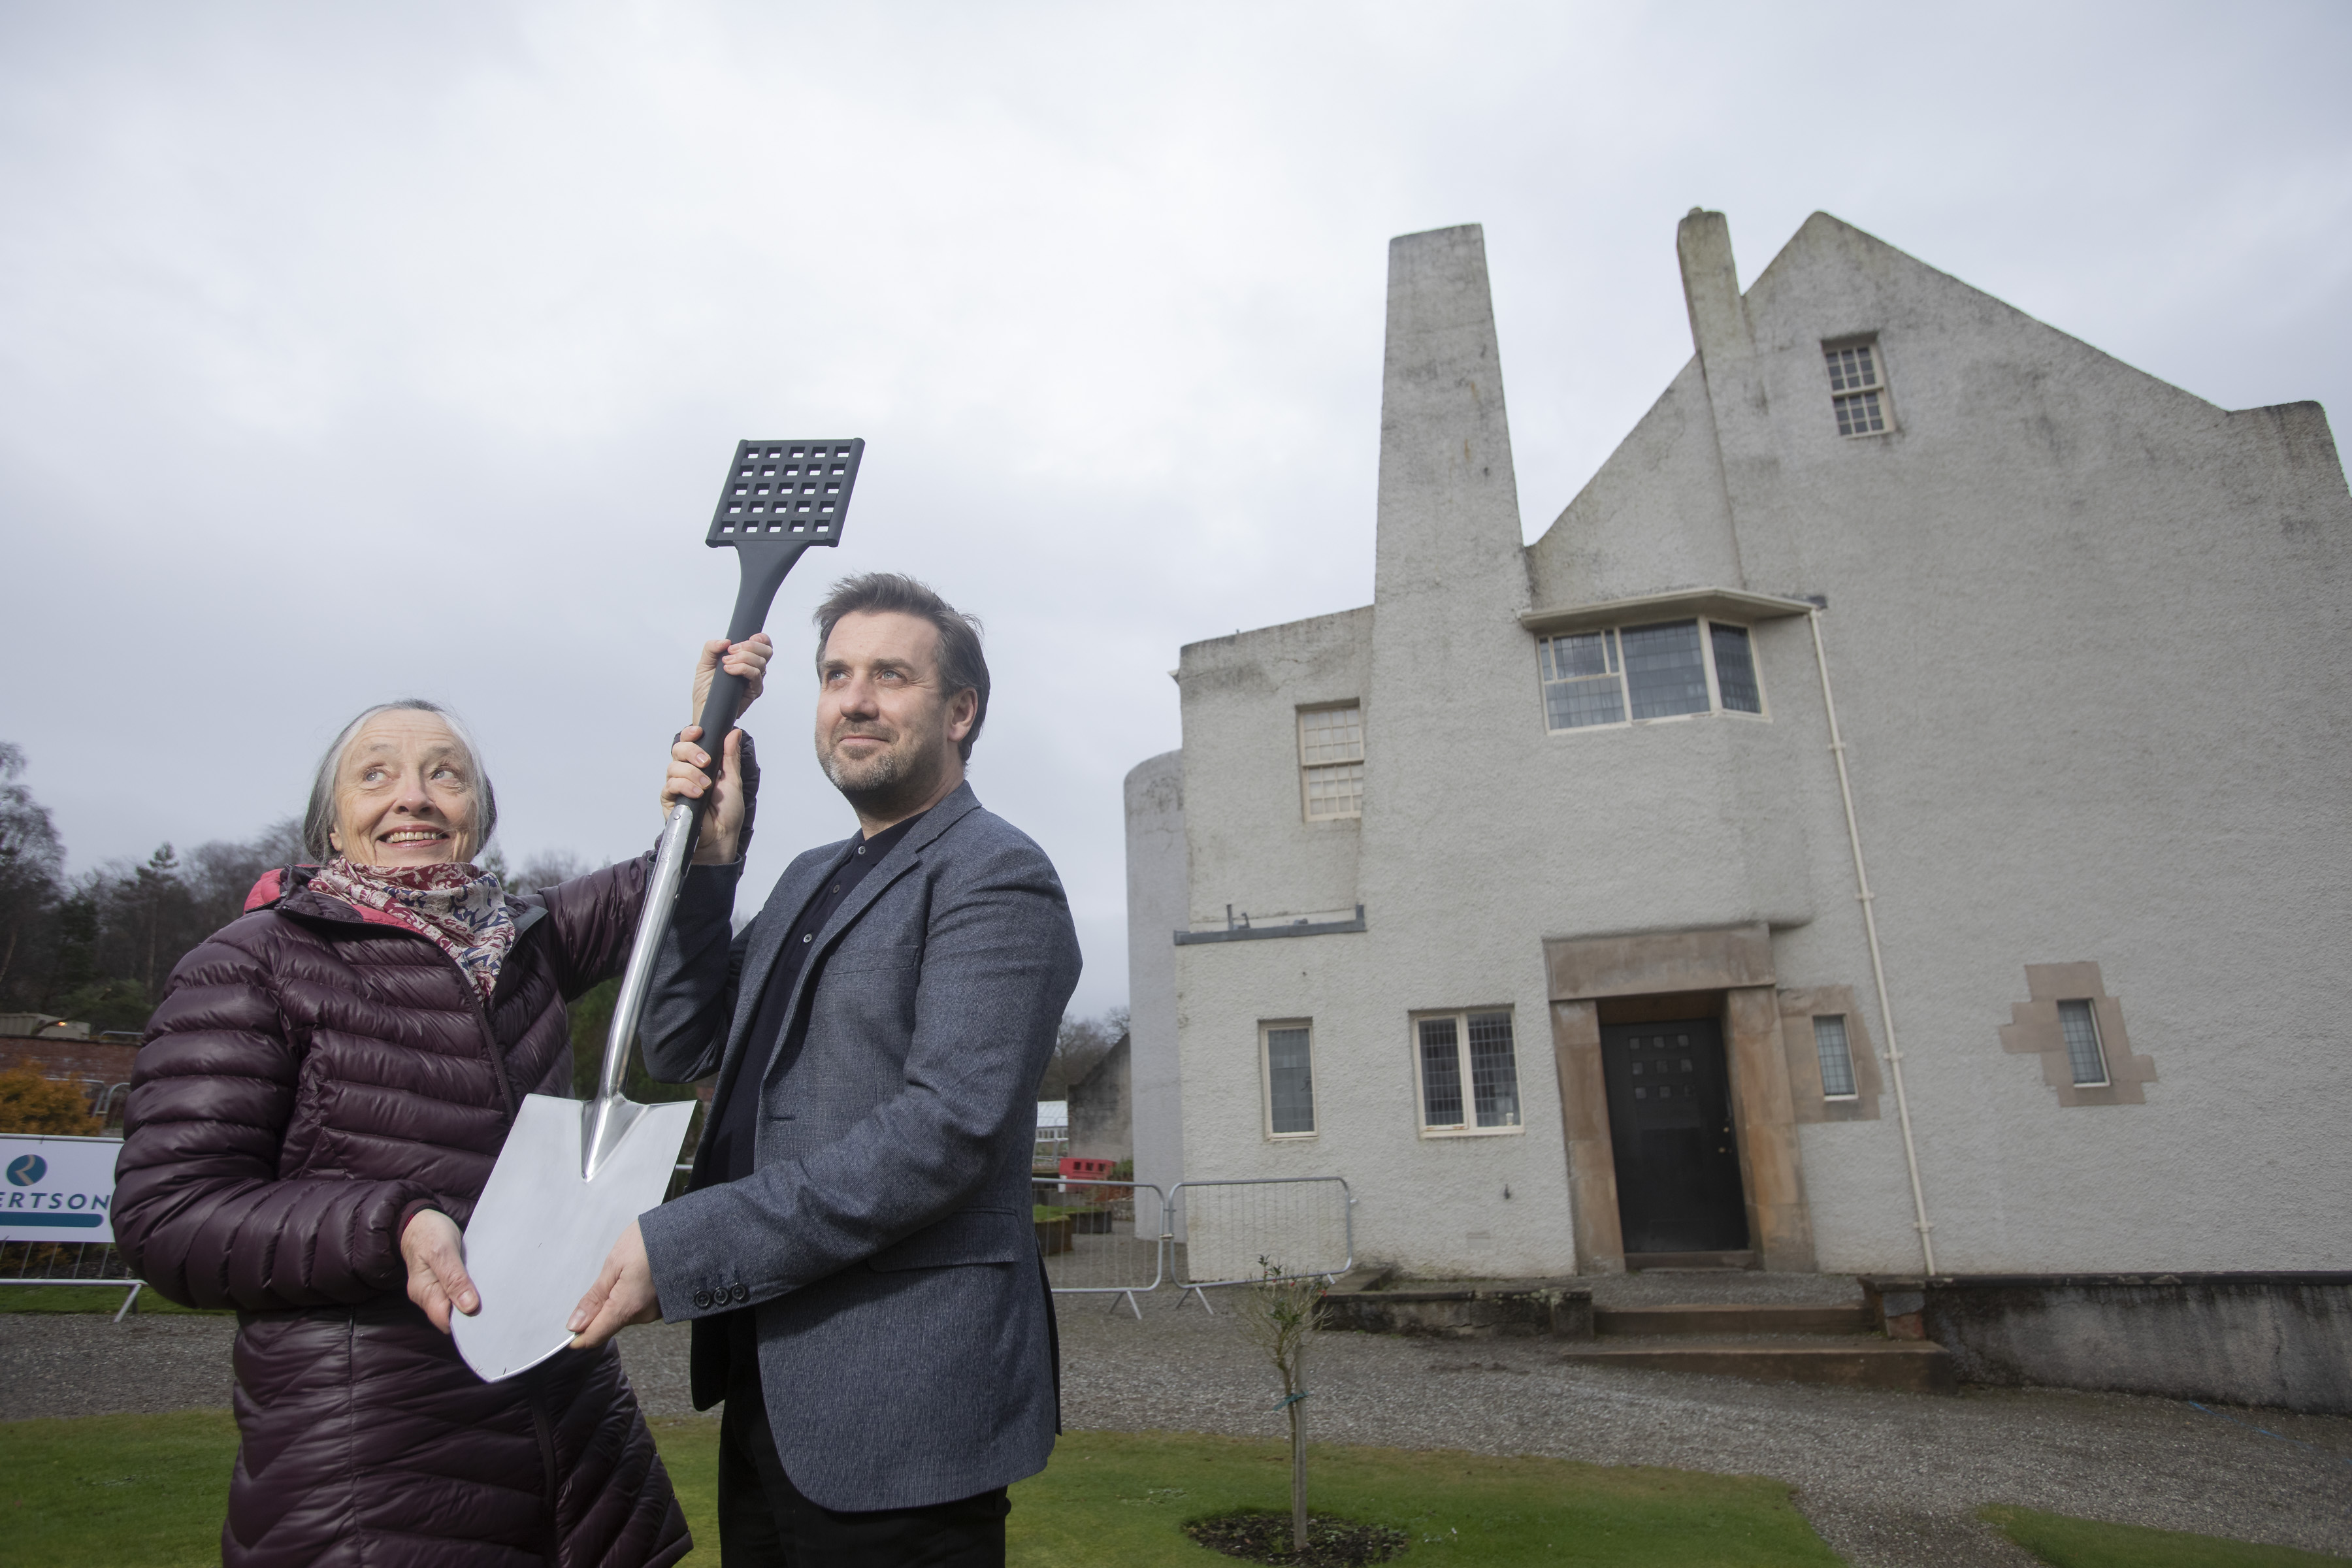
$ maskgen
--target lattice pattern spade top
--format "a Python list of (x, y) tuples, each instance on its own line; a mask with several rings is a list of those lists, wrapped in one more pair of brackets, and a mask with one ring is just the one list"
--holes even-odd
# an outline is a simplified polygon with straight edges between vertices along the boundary
[(705, 542), (714, 548), (755, 540), (827, 545), (837, 543), (840, 522), (853, 489), (865, 444), (863, 439), (836, 440), (741, 440)]

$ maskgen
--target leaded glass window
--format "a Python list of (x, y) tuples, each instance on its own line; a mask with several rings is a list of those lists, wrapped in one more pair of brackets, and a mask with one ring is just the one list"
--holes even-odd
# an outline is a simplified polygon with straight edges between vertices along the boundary
[(1462, 1077), (1459, 1061), (1459, 1039), (1455, 1018), (1421, 1019), (1418, 1031), (1424, 1126), (1452, 1127), (1463, 1124)]
[(1759, 714), (1763, 710), (1751, 654), (1749, 634), (1746, 628), (1710, 621), (1708, 630), (1714, 658), (1720, 704), (1724, 710)]
[(1510, 1015), (1503, 1013), (1469, 1014), (1467, 1032), (1473, 1090), (1473, 1106), (1478, 1126), (1485, 1128), (1517, 1126), (1520, 1121)]
[(1688, 620), (1538, 637), (1538, 666), (1548, 730), (1555, 731), (1717, 712), (1764, 716), (1764, 704), (1752, 637), (1748, 627), (1695, 617)]
[(1621, 636), (1631, 718), (1641, 720), (1708, 711), (1710, 705), (1697, 621), (1694, 620), (1624, 628)]
[(1305, 1025), (1269, 1026), (1264, 1029), (1269, 1129), (1276, 1137), (1310, 1134), (1316, 1131), (1311, 1064), (1311, 1028)]
[(1549, 727), (1560, 730), (1622, 721), (1626, 714), (1615, 631), (1606, 630), (1539, 639), (1539, 656)]
[(1414, 1021), (1423, 1131), (1443, 1132), (1508, 1131), (1522, 1126), (1511, 1015), (1498, 1010), (1423, 1017)]
[(1855, 1098), (1857, 1090), (1844, 1016), (1822, 1016), (1812, 1020), (1824, 1098)]
[(2074, 1083), (2078, 1086), (2099, 1086), (2108, 1083), (2108, 1075), (2090, 1000), (2063, 1000), (2057, 1004)]

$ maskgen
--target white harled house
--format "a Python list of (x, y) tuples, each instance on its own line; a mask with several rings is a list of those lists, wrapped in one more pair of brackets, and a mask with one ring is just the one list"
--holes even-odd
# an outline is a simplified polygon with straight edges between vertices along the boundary
[(1471, 226), (1398, 237), (1391, 247), (1373, 605), (1184, 647), (1181, 750), (1143, 763), (1127, 780), (1137, 1163), (1143, 1180), (1340, 1174), (1354, 1189), (1357, 1254), (1426, 1276), (1548, 1276), (1702, 1259), (1791, 1270), (1906, 1271), (1983, 1272), (2352, 1268), (2352, 501), (2323, 410), (2310, 403), (2231, 412), (2156, 380), (1825, 215), (1815, 215), (1743, 294), (1721, 214), (1693, 211), (1677, 242), (1696, 354), (1539, 540), (1524, 543), (1481, 230)]

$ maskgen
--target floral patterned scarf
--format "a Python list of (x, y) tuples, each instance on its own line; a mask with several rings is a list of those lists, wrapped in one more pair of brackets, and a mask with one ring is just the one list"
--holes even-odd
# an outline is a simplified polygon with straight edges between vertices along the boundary
[(338, 856), (315, 874), (310, 886), (316, 891), (381, 914), (430, 940), (456, 962), (488, 1002), (503, 960), (516, 938), (517, 926), (498, 877), (469, 863), (394, 867), (362, 866)]

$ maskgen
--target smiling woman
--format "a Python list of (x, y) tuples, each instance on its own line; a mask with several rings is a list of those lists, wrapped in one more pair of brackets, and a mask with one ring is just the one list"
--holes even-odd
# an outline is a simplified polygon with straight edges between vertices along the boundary
[(436, 703), (410, 698), (368, 709), (343, 729), (322, 757), (314, 780), (303, 824), (305, 850), (321, 862), (339, 853), (358, 864), (415, 865), (471, 860), (496, 830), (496, 797), (468, 731), (456, 716)]
[[(525, 1094), (570, 1095), (573, 1075), (566, 1005), (621, 968), (646, 896), (649, 856), (535, 890), (515, 892), (477, 861), (496, 825), (496, 799), (470, 736), (446, 710), (414, 699), (367, 709), (341, 731), (318, 767), (303, 829), (308, 863), (268, 872), (235, 919), (178, 963), (135, 1063), (114, 1198), (114, 1230), (136, 1273), (179, 1304), (238, 1310), (236, 1414), (243, 1447), (231, 1478), (221, 1557), (229, 1567), (383, 1558), (478, 1568), (537, 1562), (660, 1568), (691, 1548), (671, 1487), (612, 1347), (564, 1352), (515, 1378), (485, 1384), (459, 1358), (447, 1333), (452, 1314), (481, 1308), (463, 1255), (467, 1225)], [(706, 644), (697, 670), (694, 711), (721, 661), (756, 697), (770, 648), (764, 640)], [(740, 823), (754, 781), (739, 731), (729, 737), (713, 820)]]

